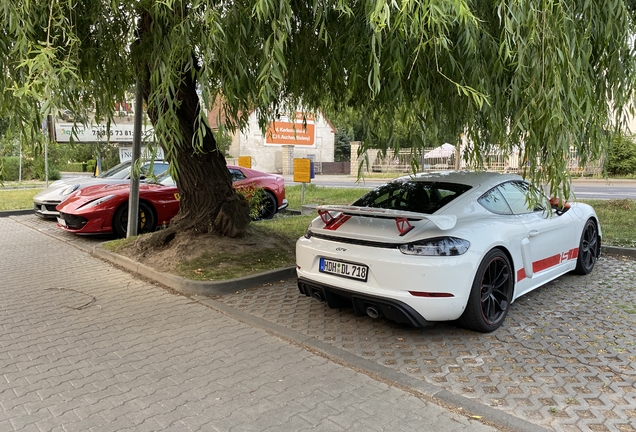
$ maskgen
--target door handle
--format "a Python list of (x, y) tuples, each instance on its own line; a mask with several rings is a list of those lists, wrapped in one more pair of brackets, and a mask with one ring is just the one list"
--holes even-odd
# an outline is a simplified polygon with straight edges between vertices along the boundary
[(539, 234), (539, 231), (537, 230), (530, 230), (528, 234), (529, 234), (529, 237), (533, 237)]

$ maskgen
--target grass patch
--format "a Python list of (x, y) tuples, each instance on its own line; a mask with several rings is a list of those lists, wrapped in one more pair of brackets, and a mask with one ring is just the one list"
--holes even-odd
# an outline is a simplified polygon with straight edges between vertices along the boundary
[(255, 274), (275, 269), (287, 267), (295, 265), (295, 259), (293, 255), (278, 249), (268, 248), (270, 249), (261, 249), (244, 252), (239, 256), (224, 252), (205, 252), (197, 259), (181, 263), (178, 267), (177, 272), (179, 275), (192, 280), (211, 280), (215, 281), (232, 279)]
[[(318, 186), (314, 184), (309, 184), (305, 186), (305, 204), (350, 204), (369, 191), (363, 188), (341, 188)], [(289, 208), (292, 209), (300, 210), (302, 205), (302, 185), (286, 186), (286, 197), (289, 203)]]
[(0, 189), (0, 211), (19, 210), (29, 209), (33, 208), (33, 197), (43, 189), (36, 188), (30, 188), (28, 189)]
[(132, 244), (137, 240), (138, 236), (134, 236), (136, 237), (132, 237), (114, 240), (103, 243), (103, 247), (108, 250), (112, 252), (116, 253), (120, 252), (125, 249)]
[(251, 224), (258, 229), (261, 229), (265, 232), (274, 232), (289, 239), (294, 239), (294, 241), (304, 234), (311, 220), (312, 220), (318, 215), (316, 214), (312, 215), (288, 217), (277, 217), (273, 219), (256, 222)]
[(615, 199), (611, 200), (581, 200), (594, 207), (599, 219), (603, 236), (603, 244), (612, 246), (636, 248), (636, 201), (628, 199)]
[(295, 244), (298, 238), (303, 235), (309, 223), (315, 216), (298, 216), (294, 217), (280, 217), (270, 220), (256, 222), (251, 225), (247, 236), (255, 246), (247, 249), (240, 253), (233, 253), (226, 250), (206, 251), (197, 258), (181, 262), (177, 267), (177, 274), (186, 278), (194, 280), (226, 280), (246, 276), (295, 265)]

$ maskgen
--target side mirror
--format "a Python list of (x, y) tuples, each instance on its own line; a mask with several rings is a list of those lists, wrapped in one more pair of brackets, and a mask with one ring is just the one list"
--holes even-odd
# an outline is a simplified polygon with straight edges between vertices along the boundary
[(552, 209), (555, 210), (558, 215), (560, 215), (564, 213), (569, 210), (571, 206), (570, 203), (555, 197), (551, 197), (549, 201)]

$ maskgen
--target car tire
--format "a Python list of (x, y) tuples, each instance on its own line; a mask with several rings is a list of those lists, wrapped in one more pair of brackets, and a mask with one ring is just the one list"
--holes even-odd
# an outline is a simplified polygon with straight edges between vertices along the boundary
[(512, 299), (514, 287), (514, 274), (508, 258), (504, 252), (499, 249), (492, 249), (483, 259), (477, 270), (465, 310), (457, 322), (462, 326), (475, 331), (485, 333), (494, 331), (501, 326), (508, 312)]
[(262, 199), (262, 208), (259, 219), (269, 219), (273, 218), (276, 213), (278, 208), (277, 203), (276, 197), (269, 191), (264, 191), (264, 195)]
[[(140, 201), (139, 204), (138, 227), (138, 234), (142, 234), (152, 232), (156, 229), (156, 218), (154, 210), (150, 205), (145, 202)], [(113, 230), (116, 235), (121, 238), (125, 238), (127, 234), (128, 216), (128, 204), (124, 204), (117, 209), (113, 218)]]
[(581, 275), (587, 275), (593, 270), (597, 258), (599, 254), (598, 228), (595, 221), (593, 219), (589, 219), (586, 223), (582, 232), (579, 245), (577, 262), (574, 273)]

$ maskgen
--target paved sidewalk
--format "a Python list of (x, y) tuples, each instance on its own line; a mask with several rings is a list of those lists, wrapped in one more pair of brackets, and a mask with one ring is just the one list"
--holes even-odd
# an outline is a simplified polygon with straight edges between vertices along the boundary
[[(479, 416), (502, 429), (520, 430), (589, 431), (636, 431), (636, 259), (604, 254), (592, 274), (586, 276), (566, 275), (517, 300), (503, 327), (491, 334), (477, 334), (444, 323), (425, 329), (414, 329), (386, 321), (353, 316), (350, 310), (330, 310), (323, 304), (299, 294), (293, 279), (240, 290), (211, 298), (191, 297), (197, 301), (240, 321), (255, 329), (260, 329), (312, 352), (420, 396), (424, 399), (455, 407), (455, 411)], [(10, 219), (87, 252), (98, 243), (97, 239), (72, 235), (55, 227), (53, 223), (24, 214)], [(634, 251), (613, 248), (613, 253)]]
[(81, 250), (7, 218), (0, 218), (0, 328), (0, 431), (119, 431), (123, 430), (226, 431), (487, 431), (497, 430), (471, 418), (450, 411), (414, 395), (280, 339), (197, 302), (136, 278), (91, 256)]

